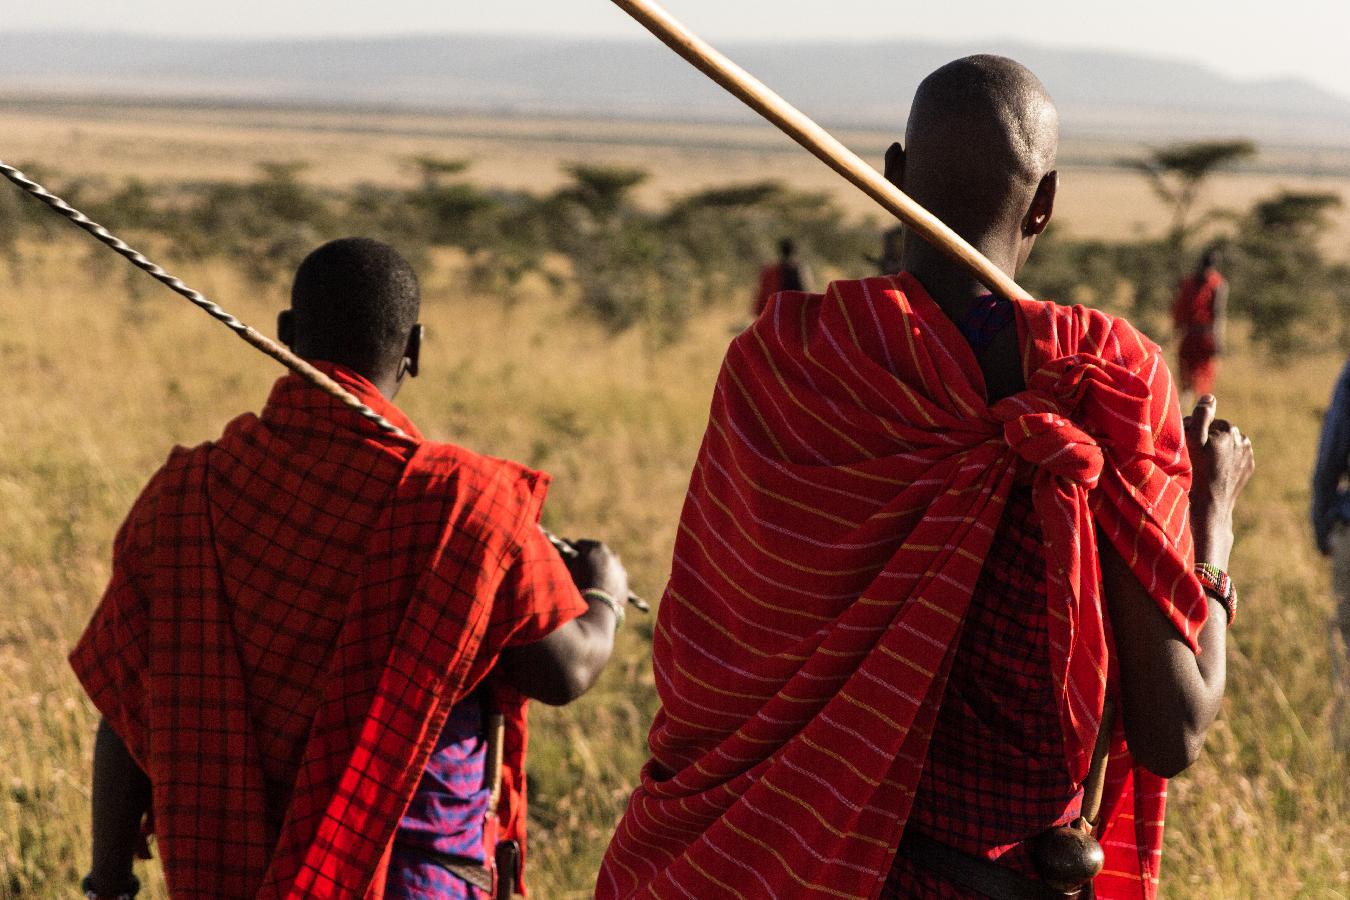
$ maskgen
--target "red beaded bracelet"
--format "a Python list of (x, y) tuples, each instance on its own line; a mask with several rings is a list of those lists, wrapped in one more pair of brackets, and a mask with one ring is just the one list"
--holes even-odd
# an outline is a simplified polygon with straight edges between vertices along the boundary
[(1198, 563), (1195, 568), (1195, 572), (1206, 592), (1224, 607), (1227, 618), (1227, 624), (1231, 626), (1236, 614), (1237, 602), (1237, 590), (1230, 576), (1225, 571), (1209, 563)]

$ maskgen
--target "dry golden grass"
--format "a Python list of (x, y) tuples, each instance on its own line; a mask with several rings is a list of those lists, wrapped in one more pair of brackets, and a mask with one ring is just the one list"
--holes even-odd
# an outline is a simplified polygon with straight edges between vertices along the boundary
[[(0, 591), (8, 599), (0, 615), (0, 787), (0, 896), (67, 896), (87, 865), (88, 767), (95, 718), (63, 659), (103, 589), (112, 534), (140, 487), (175, 443), (191, 444), (214, 436), (229, 417), (261, 404), (277, 369), (218, 325), (166, 292), (133, 301), (114, 280), (87, 271), (86, 246), (73, 242), (29, 251), (21, 278), (0, 267), (0, 359), (14, 403), (0, 426)], [(661, 588), (679, 506), (730, 318), (722, 315), (696, 325), (687, 342), (652, 356), (636, 335), (614, 340), (589, 324), (575, 322), (569, 300), (542, 295), (511, 310), (459, 291), (462, 273), (449, 264), (427, 275), (424, 317), (430, 332), (424, 375), (407, 387), (399, 400), (427, 434), (547, 468), (556, 478), (545, 521), (565, 534), (613, 536), (640, 590), (655, 596)], [(562, 713), (541, 709), (531, 765), (535, 821), (534, 877), (539, 897), (581, 896), (594, 870), (621, 800), (641, 762), (654, 693), (647, 658), (651, 625), (640, 618), (620, 637), (618, 653), (604, 680), (579, 704)], [(281, 288), (258, 295), (225, 264), (187, 268), (188, 280), (229, 303), (240, 316), (265, 327), (285, 300)]]
[[(267, 362), (189, 306), (162, 292), (132, 300), (114, 279), (90, 275), (85, 246), (71, 241), (31, 252), (20, 281), (0, 270), (0, 357), (11, 397), (0, 430), (0, 653), (0, 885), (0, 896), (66, 896), (87, 864), (88, 765), (94, 716), (63, 660), (107, 578), (110, 536), (141, 485), (172, 445), (211, 438), (230, 415), (259, 405), (276, 370)], [(1326, 643), (1327, 581), (1305, 526), (1306, 484), (1322, 404), (1340, 360), (1321, 356), (1274, 370), (1255, 358), (1232, 359), (1223, 372), (1221, 409), (1252, 432), (1261, 465), (1241, 513), (1234, 571), (1243, 592), (1243, 610), (1231, 642), (1229, 696), (1202, 763), (1174, 783), (1164, 884), (1167, 897), (1350, 897), (1350, 767), (1333, 748)], [(430, 435), (544, 466), (558, 478), (547, 510), (550, 524), (569, 533), (604, 535), (621, 548), (641, 589), (656, 596), (664, 579), (675, 525), (717, 364), (738, 313), (713, 313), (676, 346), (651, 354), (635, 334), (614, 340), (572, 315), (567, 299), (539, 294), (512, 309), (461, 292), (452, 259), (428, 277), (426, 315), (432, 333), (424, 373), (399, 399)], [(640, 620), (621, 637), (615, 660), (597, 689), (568, 710), (535, 710), (532, 879), (540, 898), (587, 897), (598, 858), (644, 756), (644, 740), (654, 701), (649, 662), (650, 623)], [(253, 292), (227, 266), (191, 267), (185, 275), (262, 325), (284, 301), (281, 291)]]
[[(0, 267), (0, 363), (10, 398), (0, 422), (0, 771), (0, 896), (68, 897), (88, 864), (88, 767), (95, 716), (63, 661), (106, 581), (111, 536), (140, 487), (173, 445), (214, 437), (228, 417), (262, 402), (276, 369), (217, 325), (166, 292), (129, 293), (117, 264), (75, 238), (47, 247), (28, 247), (21, 271)], [(1240, 512), (1233, 569), (1244, 599), (1231, 642), (1228, 698), (1202, 761), (1174, 783), (1162, 887), (1167, 898), (1350, 898), (1350, 765), (1334, 747), (1327, 648), (1328, 583), (1305, 524), (1308, 477), (1322, 408), (1341, 359), (1323, 355), (1277, 366), (1247, 354), (1224, 363), (1220, 410), (1253, 434), (1260, 468)], [(667, 571), (674, 530), (720, 356), (740, 314), (741, 297), (702, 318), (674, 345), (655, 352), (634, 333), (615, 339), (573, 315), (570, 296), (548, 296), (539, 285), (514, 307), (466, 293), (456, 259), (446, 257), (424, 276), (430, 337), (424, 372), (398, 399), (429, 435), (542, 466), (556, 475), (547, 522), (564, 533), (601, 535), (620, 548), (641, 591), (658, 596)], [(621, 636), (614, 661), (595, 691), (565, 711), (536, 709), (532, 758), (532, 885), (541, 900), (587, 897), (604, 845), (642, 762), (655, 693), (649, 665), (651, 622), (638, 620)], [(4, 150), (11, 158), (44, 158), (71, 172), (81, 168), (158, 178), (245, 175), (252, 159), (316, 156), (319, 176), (339, 179), (364, 156), (378, 178), (403, 178), (396, 161), (413, 151), (472, 156), (454, 140), (400, 138), (302, 134), (255, 146), (258, 134), (241, 128), (237, 142), (198, 123), (159, 122), (139, 149), (131, 126), (113, 123), (62, 124), (5, 114), (0, 129), (21, 139)], [(224, 262), (188, 267), (186, 278), (265, 330), (284, 298), (281, 288), (256, 291)], [(532, 142), (512, 158), (547, 177), (572, 148), (561, 145), (536, 158)], [(686, 162), (666, 183), (689, 187), (699, 178), (735, 179), (744, 170), (722, 166), (706, 177)], [(657, 168), (652, 156), (607, 153)], [(157, 141), (179, 134), (173, 159)], [(160, 897), (154, 864), (143, 869)], [(1075, 178), (1065, 194), (1088, 190)]]

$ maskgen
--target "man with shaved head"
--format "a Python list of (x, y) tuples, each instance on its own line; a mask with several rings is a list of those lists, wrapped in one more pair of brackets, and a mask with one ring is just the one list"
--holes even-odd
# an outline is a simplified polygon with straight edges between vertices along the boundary
[[(1222, 696), (1225, 629), (1236, 603), (1227, 568), (1233, 503), (1252, 471), (1251, 444), (1204, 399), (1185, 425), (1160, 350), (1125, 322), (1082, 307), (992, 296), (961, 267), (907, 233), (897, 275), (831, 283), (823, 294), (780, 292), (727, 353), (685, 505), (652, 653), (661, 706), (649, 736), (651, 755), (598, 874), (599, 897), (1042, 898), (1076, 896), (1151, 898), (1157, 891), (1165, 780), (1193, 762)], [(1056, 191), (1057, 113), (1043, 86), (1024, 66), (1000, 56), (974, 56), (947, 64), (922, 81), (903, 142), (886, 153), (886, 175), (1012, 276), (1052, 218)], [(1055, 846), (1094, 850), (1083, 790), (1098, 759), (1106, 787), (1095, 829), (1107, 859), (1056, 854)]]

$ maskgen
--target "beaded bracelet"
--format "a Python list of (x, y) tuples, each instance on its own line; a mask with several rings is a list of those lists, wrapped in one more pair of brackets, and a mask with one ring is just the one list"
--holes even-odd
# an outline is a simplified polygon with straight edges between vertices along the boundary
[(1209, 563), (1198, 563), (1195, 568), (1195, 572), (1206, 592), (1224, 607), (1227, 617), (1227, 623), (1230, 627), (1235, 618), (1237, 606), (1237, 590), (1230, 576), (1223, 570)]
[(619, 603), (612, 595), (605, 591), (597, 588), (591, 588), (581, 592), (583, 598), (589, 601), (593, 600), (601, 602), (608, 606), (614, 614), (616, 619), (616, 630), (624, 624), (626, 613), (623, 604)]

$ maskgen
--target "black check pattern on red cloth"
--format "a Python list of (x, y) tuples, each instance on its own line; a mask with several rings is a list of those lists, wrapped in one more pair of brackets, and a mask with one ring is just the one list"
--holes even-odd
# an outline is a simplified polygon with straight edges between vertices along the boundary
[[(1028, 487), (1015, 487), (975, 590), (952, 669), (907, 827), (970, 855), (993, 859), (1024, 874), (1035, 875), (1023, 841), (1055, 825), (1069, 822), (1079, 814), (1082, 794), (1067, 775), (1050, 665), (1044, 542)], [(914, 900), (963, 900), (982, 896), (954, 885), (912, 861), (898, 856), (881, 897)]]
[[(362, 896), (378, 881), (380, 860), (450, 707), (483, 681), (503, 647), (537, 640), (586, 609), (561, 561), (536, 526), (548, 478), (519, 466), (420, 438), (412, 424), (359, 376), (328, 366), (327, 371), (410, 436), (389, 436), (292, 375), (279, 381), (261, 418), (242, 415), (216, 442), (173, 453), (142, 494), (117, 537), (110, 586), (70, 660), (88, 693), (152, 779), (156, 828), (170, 888), (175, 897)], [(514, 745), (523, 757), (523, 704), (516, 703)]]

